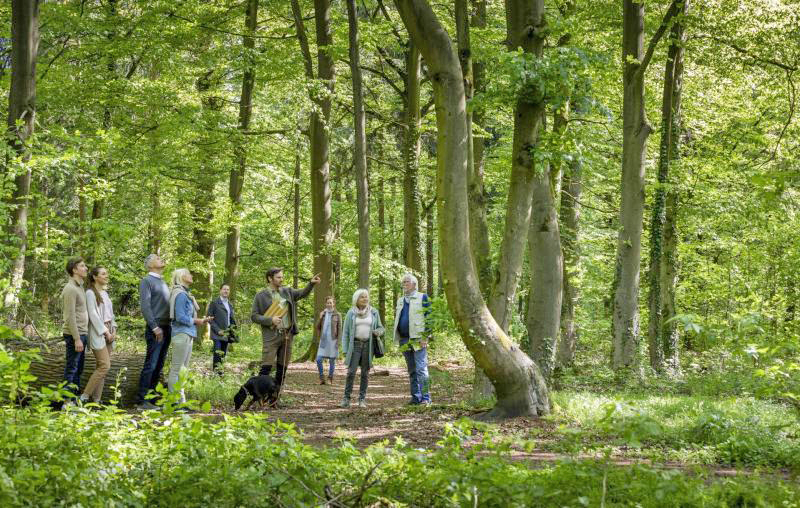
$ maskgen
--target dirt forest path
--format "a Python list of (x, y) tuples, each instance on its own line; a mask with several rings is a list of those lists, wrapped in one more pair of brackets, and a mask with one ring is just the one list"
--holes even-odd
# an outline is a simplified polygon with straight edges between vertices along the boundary
[(431, 447), (442, 436), (444, 425), (461, 417), (470, 415), (470, 411), (453, 408), (459, 403), (467, 399), (472, 386), (461, 381), (470, 373), (469, 369), (439, 370), (432, 377), (447, 380), (446, 384), (432, 386), (433, 405), (429, 407), (406, 405), (410, 398), (407, 371), (401, 367), (376, 367), (370, 374), (366, 408), (359, 408), (357, 404), (360, 373), (356, 373), (351, 408), (339, 408), (343, 396), (346, 372), (340, 363), (337, 368), (333, 384), (320, 385), (316, 363), (291, 363), (279, 409), (264, 410), (271, 419), (294, 423), (304, 433), (306, 442), (317, 445), (329, 444), (333, 438), (344, 436), (355, 439), (357, 446), (364, 447), (381, 440), (402, 437), (410, 446)]

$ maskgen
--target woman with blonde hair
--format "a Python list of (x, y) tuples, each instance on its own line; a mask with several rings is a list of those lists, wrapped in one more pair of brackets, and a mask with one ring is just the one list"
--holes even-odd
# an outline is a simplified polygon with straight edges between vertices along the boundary
[(111, 365), (110, 355), (113, 343), (116, 338), (116, 325), (111, 301), (106, 290), (109, 279), (108, 271), (103, 266), (95, 266), (87, 275), (86, 305), (89, 319), (88, 333), (89, 339), (89, 345), (95, 357), (96, 366), (86, 385), (80, 400), (85, 403), (90, 400), (98, 404), (101, 400), (105, 379)]
[[(185, 268), (181, 268), (174, 271), (172, 275), (172, 285), (169, 302), (172, 336), (172, 358), (167, 381), (169, 391), (173, 392), (182, 370), (188, 368), (192, 350), (193, 341), (197, 336), (197, 325), (204, 325), (210, 321), (211, 317), (197, 318), (199, 307), (189, 288), (194, 281), (191, 272)], [(180, 403), (186, 403), (184, 388), (180, 388)]]
[(381, 337), (385, 332), (377, 309), (369, 305), (369, 290), (361, 288), (355, 291), (352, 301), (352, 307), (348, 310), (345, 320), (342, 339), (343, 349), (346, 356), (344, 364), (348, 367), (343, 401), (339, 407), (349, 407), (356, 370), (361, 367), (361, 374), (359, 392), (359, 407), (366, 407), (365, 399), (368, 386), (368, 372), (371, 367), (374, 354), (372, 337)]

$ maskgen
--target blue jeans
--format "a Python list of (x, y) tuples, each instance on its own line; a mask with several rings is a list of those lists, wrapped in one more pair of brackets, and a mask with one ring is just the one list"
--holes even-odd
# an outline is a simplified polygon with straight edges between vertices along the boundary
[(63, 334), (66, 348), (66, 360), (64, 374), (64, 379), (67, 383), (67, 388), (73, 391), (74, 396), (80, 393), (80, 380), (84, 367), (85, 354), (88, 341), (88, 335), (80, 335), (80, 339), (84, 346), (84, 350), (80, 352), (76, 352), (73, 336), (67, 334)]
[(316, 359), (319, 375), (320, 378), (323, 378), (323, 359), (328, 358), (329, 362), (329, 367), (328, 378), (332, 378), (334, 374), (336, 358), (328, 357), (318, 356)]
[(430, 380), (428, 372), (427, 347), (415, 349), (410, 341), (407, 345), (408, 349), (403, 352), (406, 363), (410, 381), (411, 403), (427, 403), (431, 402), (431, 397), (429, 392), (430, 384)]
[(141, 372), (137, 397), (137, 403), (140, 404), (145, 401), (145, 397), (150, 390), (154, 390), (159, 382), (165, 359), (171, 340), (171, 329), (170, 325), (161, 325), (160, 327), (163, 331), (163, 337), (162, 341), (157, 341), (154, 332), (148, 327), (146, 327), (145, 334), (147, 345), (145, 361)]

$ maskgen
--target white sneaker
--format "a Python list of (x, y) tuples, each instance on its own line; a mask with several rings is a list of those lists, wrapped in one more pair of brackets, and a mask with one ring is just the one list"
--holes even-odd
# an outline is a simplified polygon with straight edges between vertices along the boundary
[(364, 399), (360, 399), (358, 403), (359, 408), (366, 408), (367, 406), (367, 405)]

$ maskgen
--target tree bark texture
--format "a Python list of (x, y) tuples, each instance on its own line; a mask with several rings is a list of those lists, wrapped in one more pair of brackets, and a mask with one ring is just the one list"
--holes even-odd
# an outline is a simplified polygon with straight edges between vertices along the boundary
[(435, 211), (435, 201), (425, 208), (426, 228), (426, 250), (425, 291), (432, 299), (435, 295), (434, 251), (435, 221), (434, 215)]
[[(378, 225), (380, 232), (379, 249), (381, 260), (386, 260), (386, 229), (385, 210), (384, 187), (384, 181), (381, 177), (378, 183), (378, 194), (377, 198), (378, 214)], [(383, 319), (387, 319), (386, 310), (386, 280), (381, 269), (378, 280), (378, 306), (380, 314)]]
[(406, 55), (406, 77), (405, 90), (406, 108), (404, 116), (404, 144), (403, 148), (404, 166), (403, 192), (404, 226), (404, 264), (416, 273), (422, 273), (422, 248), (420, 214), (420, 201), (418, 185), (418, 179), (420, 147), (420, 84), (421, 62), (419, 48), (411, 40)]
[(358, 35), (358, 20), (355, 0), (347, 0), (347, 5), (349, 29), (349, 51), (353, 90), (354, 114), (354, 163), (357, 199), (357, 215), (359, 238), (358, 277), (358, 288), (369, 288), (370, 272), (370, 241), (369, 228), (370, 224), (368, 174), (366, 154), (367, 145), (366, 136), (366, 119), (363, 95), (362, 74), (360, 62)]
[(436, 109), (438, 141), (437, 148), (437, 208), (441, 256), (448, 261), (441, 263), (445, 291), (451, 312), (461, 331), (462, 339), (477, 363), (493, 382), (497, 395), (497, 404), (488, 416), (501, 418), (523, 415), (538, 416), (548, 413), (550, 409), (548, 390), (536, 365), (527, 355), (513, 344), (492, 316), (482, 297), (472, 256), (463, 256), (470, 248), (467, 191), (467, 137), (466, 104), (462, 72), (454, 45), (425, 0), (395, 0), (406, 28), (425, 59), (432, 79)]
[[(242, 202), (242, 194), (247, 165), (247, 148), (244, 135), (242, 135), (234, 149), (235, 153), (235, 163), (230, 169), (228, 195), (233, 219), (229, 225), (226, 236), (225, 281), (230, 287), (230, 298), (235, 301), (235, 296), (239, 274)], [(253, 95), (256, 73), (251, 61), (246, 67), (243, 73), (239, 107), (238, 127), (241, 132), (247, 131), (250, 126), (253, 107)], [(245, 34), (242, 39), (242, 45), (248, 59), (255, 46), (255, 41), (253, 35), (257, 27), (259, 0), (247, 0), (245, 7)]]
[(580, 159), (576, 157), (569, 161), (562, 173), (561, 198), (559, 216), (561, 222), (559, 228), (563, 253), (562, 298), (560, 333), (560, 339), (557, 349), (557, 365), (566, 367), (572, 364), (574, 359), (579, 337), (579, 333), (575, 319), (575, 311), (579, 296), (579, 288), (576, 282), (580, 267), (579, 231), (580, 219), (580, 203), (582, 188), (582, 168)]
[[(649, 289), (649, 301), (648, 346), (651, 366), (660, 372), (665, 366), (665, 361), (670, 369), (678, 368), (678, 336), (676, 323), (664, 323), (675, 315), (674, 293), (677, 273), (675, 265), (676, 251), (676, 225), (675, 221), (676, 193), (671, 184), (674, 179), (670, 174), (670, 170), (679, 157), (681, 100), (684, 44), (685, 40), (684, 25), (680, 17), (673, 25), (670, 32), (670, 40), (665, 67), (662, 101), (662, 126), (658, 166), (658, 185), (655, 192), (650, 228)], [(689, 0), (684, 0), (681, 10), (684, 16), (688, 9)]]
[(312, 97), (317, 106), (312, 114), (311, 125), (311, 167), (312, 235), (312, 246), (314, 254), (314, 273), (321, 273), (321, 281), (314, 290), (314, 317), (321, 312), (325, 304), (325, 297), (332, 294), (332, 259), (330, 251), (331, 237), (331, 194), (329, 182), (330, 169), (329, 160), (329, 126), (331, 110), (331, 99), (334, 83), (334, 63), (330, 50), (332, 45), (331, 30), (331, 9), (329, 0), (314, 0), (317, 53), (317, 75), (327, 92), (323, 96)]
[[(470, 235), (472, 250), (483, 295), (488, 298), (492, 284), (492, 274), (491, 253), (487, 212), (487, 200), (484, 187), (485, 153), (487, 141), (484, 135), (474, 136), (470, 127), (470, 152), (472, 156), (468, 186), (470, 222)], [(469, 25), (479, 28), (486, 28), (486, 0), (474, 1), (474, 13), (468, 25), (465, 20), (458, 21), (467, 15), (466, 0), (457, 0), (456, 5), (457, 28), (464, 26), (463, 32), (458, 30), (459, 57), (462, 64), (462, 71), (466, 66), (471, 72), (464, 71), (465, 77), (465, 89), (469, 102), (476, 92), (482, 92), (485, 87), (485, 63), (472, 59)], [(471, 114), (471, 125), (481, 126), (483, 122), (483, 115), (479, 110)]]
[(16, 249), (11, 263), (10, 286), (4, 298), (4, 306), (11, 317), (15, 315), (24, 276), (28, 239), (28, 201), (30, 197), (31, 169), (27, 164), (30, 158), (26, 142), (34, 132), (36, 105), (36, 63), (39, 41), (39, 0), (12, 0), (11, 11), (11, 82), (9, 96), (9, 107), (7, 121), (7, 140), (19, 161), (6, 160), (6, 172), (12, 171), (15, 175), (14, 186), (9, 202), (11, 213), (9, 233), (14, 240)]
[[(505, 332), (509, 330), (528, 234), (535, 174), (533, 155), (538, 139), (545, 104), (540, 100), (533, 101), (521, 96), (517, 100), (514, 110), (514, 128), (512, 152), (512, 170), (506, 209), (505, 225), (495, 277), (489, 304), (492, 314)], [(507, 0), (506, 5), (506, 19), (508, 47), (511, 52), (520, 48), (526, 53), (541, 57), (544, 41), (544, 10), (543, 1)]]
[[(487, 201), (484, 184), (485, 152), (487, 141), (483, 135), (472, 136), (473, 125), (483, 125), (483, 115), (479, 110), (471, 114), (470, 125), (470, 153), (468, 189), (471, 250), (478, 274), (479, 283), (483, 296), (488, 299), (492, 288), (492, 273), (491, 252), (487, 214)], [(465, 77), (465, 92), (469, 102), (476, 92), (482, 92), (485, 87), (485, 65), (480, 61), (474, 61), (472, 57), (469, 25), (478, 28), (486, 28), (486, 1), (478, 0), (473, 2), (473, 15), (467, 24), (467, 6), (465, 0), (457, 0), (455, 7), (459, 57)], [(477, 400), (491, 396), (493, 392), (492, 383), (477, 365), (474, 373), (472, 398)]]
[[(558, 215), (556, 207), (557, 186), (559, 169), (548, 163), (543, 169), (537, 170), (533, 182), (533, 193), (531, 219), (529, 230), (529, 257), (531, 280), (526, 321), (531, 350), (530, 354), (539, 367), (545, 379), (549, 379), (555, 364), (556, 349), (560, 332), (560, 322), (562, 302), (562, 290), (563, 259), (560, 238)], [(553, 129), (555, 136), (563, 135), (566, 128), (566, 117), (556, 113)]]
[(616, 369), (636, 366), (638, 362), (640, 331), (638, 304), (642, 231), (643, 223), (646, 142), (652, 130), (646, 116), (644, 74), (652, 56), (653, 50), (675, 10), (675, 2), (670, 6), (661, 26), (649, 43), (647, 52), (644, 51), (644, 4), (629, 0), (623, 0), (623, 143), (620, 212), (620, 230), (618, 235), (612, 310), (613, 335), (612, 340), (612, 367)]

